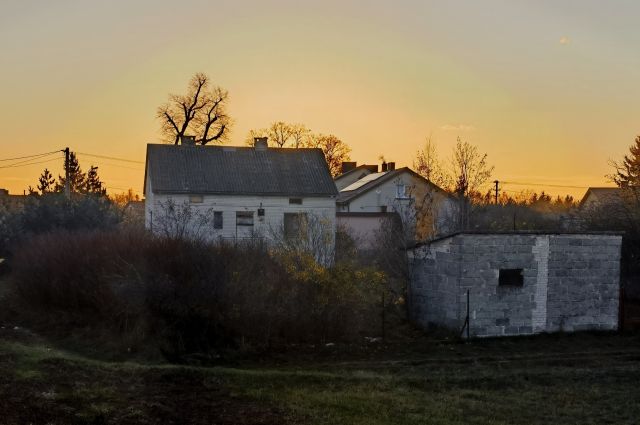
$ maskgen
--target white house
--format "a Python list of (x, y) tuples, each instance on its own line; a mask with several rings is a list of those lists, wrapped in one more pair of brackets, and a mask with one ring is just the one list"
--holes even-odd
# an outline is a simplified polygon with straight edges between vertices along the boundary
[(445, 191), (407, 167), (396, 169), (394, 163), (383, 163), (381, 172), (367, 173), (361, 178), (341, 189), (337, 199), (337, 216), (338, 224), (362, 241), (365, 246), (371, 244), (381, 226), (388, 226), (390, 222), (387, 218), (395, 217), (401, 219), (407, 239), (422, 240), (450, 232), (456, 205), (455, 200)]
[(147, 144), (145, 180), (145, 226), (158, 234), (165, 231), (161, 226), (166, 225), (167, 205), (171, 204), (181, 208), (186, 206), (200, 216), (207, 215), (211, 220), (204, 230), (206, 239), (243, 239), (259, 236), (272, 240), (298, 233), (310, 223), (321, 224), (331, 237), (324, 240), (333, 245), (335, 230), (335, 200), (338, 193), (321, 150), (315, 149), (267, 148), (267, 138), (256, 138), (254, 147), (208, 146), (196, 146), (191, 139), (184, 139), (181, 145)]

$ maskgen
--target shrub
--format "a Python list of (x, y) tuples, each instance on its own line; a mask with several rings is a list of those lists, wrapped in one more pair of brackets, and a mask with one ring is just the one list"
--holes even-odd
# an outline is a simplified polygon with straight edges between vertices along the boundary
[(371, 336), (379, 334), (379, 297), (384, 276), (376, 271), (343, 263), (327, 268), (320, 266), (310, 255), (271, 251), (259, 241), (237, 245), (152, 236), (142, 230), (129, 231), (59, 231), (37, 236), (25, 242), (16, 252), (12, 277), (15, 302), (22, 312), (22, 318), (42, 332), (56, 336), (83, 331), (83, 339), (90, 335), (107, 337), (109, 342), (88, 339), (89, 343), (115, 346), (118, 350), (151, 348), (171, 360), (178, 360), (190, 353), (210, 353), (242, 346), (263, 347), (284, 343), (318, 343), (330, 341), (347, 341), (367, 335)]

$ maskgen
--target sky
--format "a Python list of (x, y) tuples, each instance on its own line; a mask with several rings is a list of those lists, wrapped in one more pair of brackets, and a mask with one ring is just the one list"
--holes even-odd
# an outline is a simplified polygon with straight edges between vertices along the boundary
[[(302, 1), (285, 0), (185, 1), (146, 0), (72, 1), (0, 0), (0, 160), (60, 150), (67, 146), (77, 152), (83, 169), (96, 164), (110, 192), (142, 191), (146, 144), (161, 140), (155, 111), (171, 93), (183, 93), (192, 74), (203, 71), (230, 94), (228, 109), (234, 121), (229, 145), (242, 145), (249, 129), (266, 127), (275, 120), (305, 124), (314, 131), (338, 136), (352, 148), (351, 158), (359, 163), (378, 163), (380, 156), (401, 166), (411, 166), (416, 153), (430, 136), (445, 163), (458, 137), (478, 147), (495, 167), (492, 178), (505, 182), (501, 187), (510, 194), (529, 188), (581, 197), (587, 186), (611, 185), (604, 176), (612, 171), (608, 161), (621, 159), (640, 132), (640, 33), (637, 23), (640, 1), (549, 0), (545, 1), (492, 0)], [(16, 194), (35, 184), (44, 166), (61, 175), (63, 153), (42, 157), (38, 164), (0, 169), (0, 186)], [(88, 154), (128, 159), (134, 163), (95, 157)], [(18, 162), (0, 161), (1, 167)]]

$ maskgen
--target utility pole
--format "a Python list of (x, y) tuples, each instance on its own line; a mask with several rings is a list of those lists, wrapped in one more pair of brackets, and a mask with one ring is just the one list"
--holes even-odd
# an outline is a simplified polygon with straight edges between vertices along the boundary
[(67, 199), (70, 199), (70, 195), (71, 191), (69, 178), (70, 178), (69, 168), (70, 166), (70, 152), (69, 147), (66, 147), (63, 152), (64, 152), (65, 156), (65, 183), (64, 192)]
[(497, 180), (494, 181), (495, 187), (495, 203), (497, 206), (498, 202), (499, 186), (499, 181)]

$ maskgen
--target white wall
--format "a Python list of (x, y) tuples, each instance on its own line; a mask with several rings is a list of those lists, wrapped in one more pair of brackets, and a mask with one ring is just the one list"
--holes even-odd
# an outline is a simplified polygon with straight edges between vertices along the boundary
[[(165, 203), (170, 199), (178, 205), (182, 205), (186, 201), (196, 211), (205, 212), (209, 210), (223, 212), (223, 229), (209, 229), (206, 236), (208, 240), (241, 238), (251, 236), (246, 232), (248, 228), (236, 226), (236, 211), (252, 211), (254, 215), (253, 233), (269, 238), (274, 234), (282, 231), (285, 213), (301, 213), (314, 214), (321, 219), (334, 234), (335, 232), (335, 197), (310, 197), (302, 198), (302, 205), (289, 204), (290, 197), (218, 195), (202, 195), (203, 203), (189, 203), (189, 199), (189, 195), (176, 195), (152, 194), (148, 184), (145, 209), (147, 213), (145, 223), (147, 228), (157, 232), (158, 228), (152, 224), (149, 212), (153, 212), (155, 224), (162, 213), (161, 203)], [(263, 208), (265, 213), (264, 217), (258, 217), (258, 208)]]

